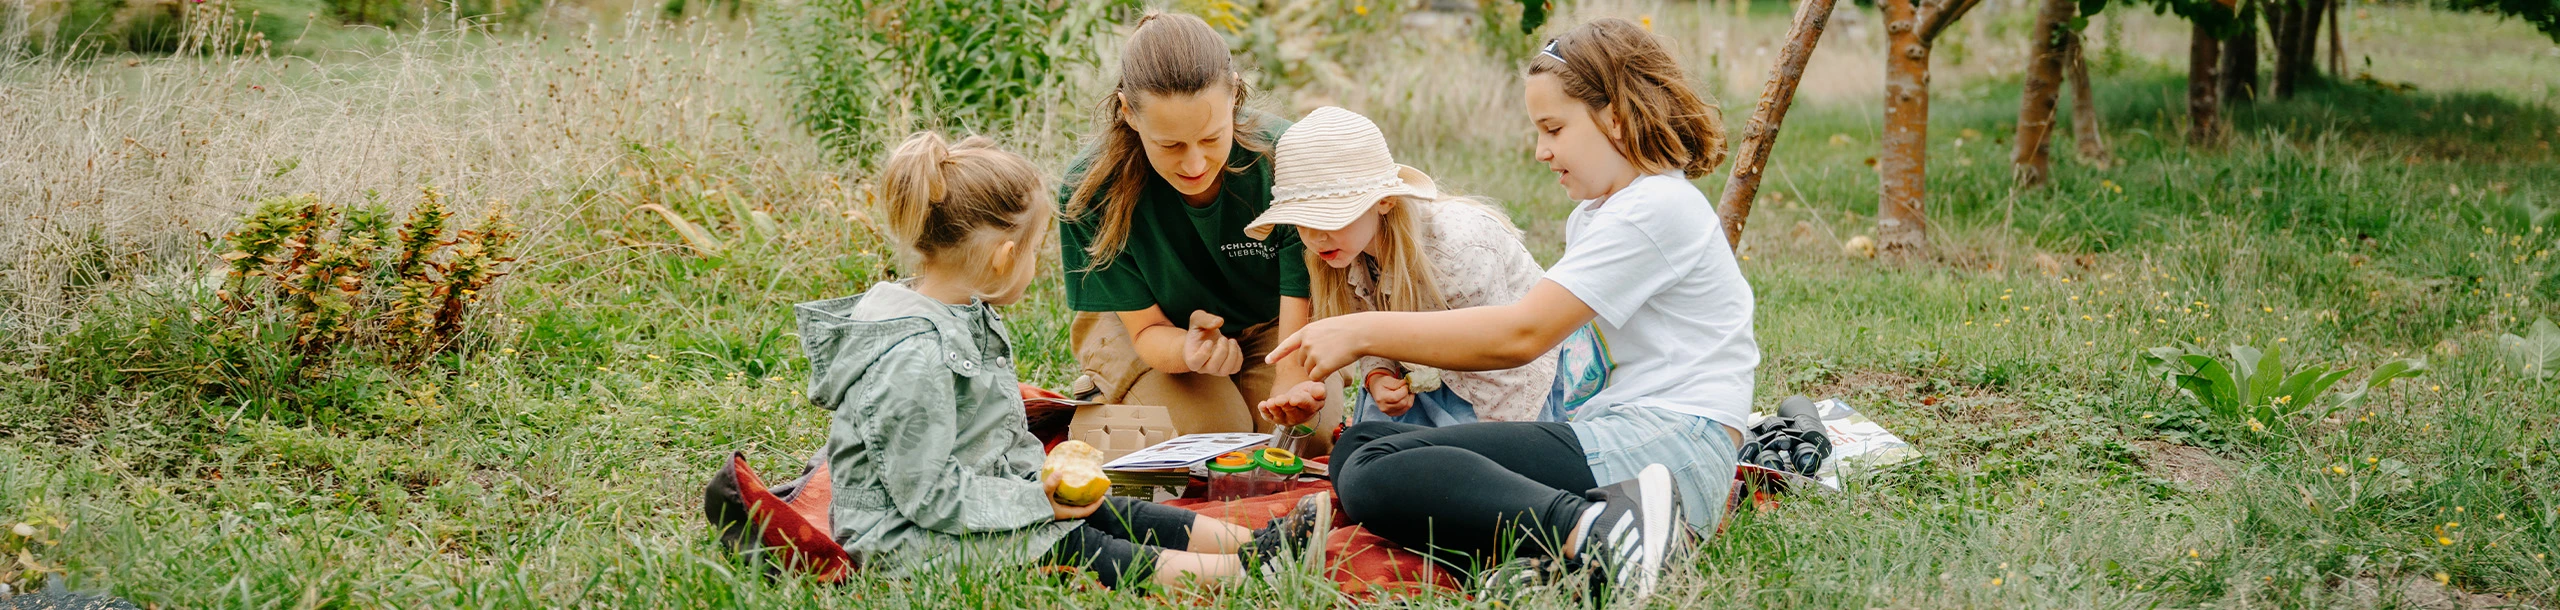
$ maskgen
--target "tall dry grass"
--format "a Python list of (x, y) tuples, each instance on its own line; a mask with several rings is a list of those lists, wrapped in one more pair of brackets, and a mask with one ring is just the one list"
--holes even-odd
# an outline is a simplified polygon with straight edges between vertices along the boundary
[(404, 209), (422, 187), (435, 186), (468, 211), (491, 201), (508, 202), (529, 231), (527, 259), (538, 261), (565, 255), (548, 234), (626, 177), (630, 157), (647, 150), (682, 150), (688, 157), (744, 166), (734, 187), (766, 206), (807, 205), (812, 197), (842, 197), (837, 165), (790, 121), (780, 87), (763, 67), (764, 50), (744, 27), (670, 26), (651, 19), (627, 19), (622, 24), (526, 38), (494, 39), (455, 30), (405, 34), (381, 52), (327, 54), (315, 58), (251, 55), (71, 60), (15, 56), (0, 65), (0, 142), (0, 215), (0, 331), (16, 342), (58, 326), (105, 280), (189, 270), (232, 217), (263, 197), (310, 192), (340, 204), (378, 198)]

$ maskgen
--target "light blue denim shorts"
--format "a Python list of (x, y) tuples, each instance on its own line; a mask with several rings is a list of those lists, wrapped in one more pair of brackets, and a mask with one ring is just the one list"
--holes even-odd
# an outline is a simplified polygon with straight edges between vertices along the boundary
[(1603, 486), (1632, 479), (1650, 464), (1661, 463), (1671, 471), (1684, 509), (1684, 522), (1704, 537), (1714, 532), (1726, 506), (1736, 468), (1737, 450), (1724, 425), (1706, 418), (1651, 407), (1617, 404), (1585, 406), (1569, 424), (1583, 448), (1595, 480)]

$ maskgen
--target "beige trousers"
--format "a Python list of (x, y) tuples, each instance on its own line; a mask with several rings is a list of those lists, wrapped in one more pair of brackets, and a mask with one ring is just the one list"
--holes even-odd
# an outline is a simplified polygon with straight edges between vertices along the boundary
[[(1078, 312), (1070, 327), (1070, 339), (1083, 374), (1070, 392), (1078, 399), (1117, 404), (1166, 406), (1173, 424), (1180, 434), (1227, 432), (1268, 432), (1274, 427), (1252, 407), (1272, 395), (1276, 381), (1276, 367), (1263, 359), (1280, 342), (1275, 322), (1249, 327), (1237, 338), (1248, 363), (1235, 375), (1221, 376), (1192, 373), (1169, 373), (1155, 370), (1139, 357), (1130, 334), (1115, 313)], [(1333, 428), (1341, 419), (1338, 392), (1328, 391), (1327, 408), (1320, 410), (1313, 424), (1319, 432), (1304, 446), (1310, 458), (1329, 453)]]

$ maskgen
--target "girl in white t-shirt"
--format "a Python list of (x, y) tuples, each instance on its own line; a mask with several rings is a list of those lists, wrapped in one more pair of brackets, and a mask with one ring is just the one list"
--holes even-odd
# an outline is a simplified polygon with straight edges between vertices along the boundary
[[(1509, 554), (1591, 567), (1619, 593), (1649, 596), (1664, 564), (1717, 525), (1733, 478), (1736, 448), (1749, 411), (1758, 353), (1752, 330), (1753, 294), (1728, 247), (1712, 203), (1686, 180), (1705, 175), (1722, 160), (1722, 130), (1716, 109), (1689, 89), (1678, 65), (1649, 32), (1622, 19), (1603, 19), (1581, 25), (1550, 42), (1529, 64), (1525, 100), (1537, 130), (1537, 154), (1578, 204), (1567, 221), (1564, 257), (1517, 303), (1439, 312), (1365, 312), (1313, 322), (1284, 341), (1271, 357), (1303, 353), (1318, 378), (1372, 356), (1454, 370), (1509, 369), (1548, 351), (1587, 324), (1598, 329), (1612, 368), (1602, 390), (1567, 423), (1485, 423), (1425, 430), (1383, 422), (1355, 425), (1337, 441), (1332, 463), (1342, 510), (1369, 530), (1412, 549), (1434, 549), (1448, 559), (1479, 565)], [(1281, 419), (1303, 421), (1313, 408), (1292, 404)]]

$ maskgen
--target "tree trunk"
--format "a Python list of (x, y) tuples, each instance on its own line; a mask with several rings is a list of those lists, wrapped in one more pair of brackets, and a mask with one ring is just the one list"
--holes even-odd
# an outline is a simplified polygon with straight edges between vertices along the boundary
[(1888, 37), (1884, 123), (1879, 160), (1881, 187), (1877, 242), (1881, 250), (1901, 256), (1926, 254), (1928, 246), (1924, 205), (1930, 45), (1920, 36), (1921, 23), (1913, 0), (1880, 0)]
[(2320, 32), (2335, 0), (2306, 0), (2306, 11), (2301, 20), (2302, 31), (2298, 38), (2295, 59), (2298, 63), (2297, 70), (2297, 78), (2310, 78), (2315, 79), (2321, 76), (2319, 57)]
[(1738, 251), (1741, 246), (1741, 237), (1765, 166), (1806, 65), (1830, 18), (1835, 0), (1803, 0), (1795, 13), (1784, 48), (1771, 73), (1732, 159), (1734, 165), (1718, 208), (1730, 247)]
[(2270, 5), (2277, 10), (2269, 12), (2276, 58), (2273, 91), (2278, 98), (2289, 99), (2293, 97), (2304, 79), (2310, 77), (2316, 69), (2314, 61), (2318, 29), (2327, 4), (2327, 0), (2284, 0)]
[(2030, 35), (2029, 59), (2016, 131), (2016, 147), (2013, 157), (2013, 176), (2017, 188), (2026, 189), (2040, 186), (2047, 181), (2050, 171), (2049, 142), (2063, 78), (2064, 59), (2068, 51), (2066, 22), (2077, 15), (2076, 0), (2043, 0)]
[(2191, 26), (2191, 40), (2189, 62), (2189, 78), (2187, 98), (2191, 125), (2188, 138), (2193, 145), (2208, 146), (2218, 143), (2221, 130), (2219, 113), (2221, 105), (2217, 93), (2221, 83), (2215, 74), (2220, 63), (2219, 42), (2204, 24), (2194, 22)]
[(2221, 41), (2221, 58), (2219, 72), (2219, 92), (2223, 102), (2232, 106), (2245, 105), (2254, 101), (2261, 88), (2260, 75), (2259, 30), (2252, 14), (2243, 13), (2239, 20), (2238, 33)]
[(2072, 98), (2073, 124), (2078, 157), (2082, 161), (2102, 169), (2112, 165), (2112, 156), (2102, 137), (2099, 115), (2085, 61), (2086, 40), (2075, 32), (2066, 34), (2066, 77)]
[(2329, 0), (2327, 13), (2329, 46), (2329, 69), (2331, 78), (2345, 79), (2347, 75), (2343, 49), (2343, 44), (2340, 17), (2345, 0)]

